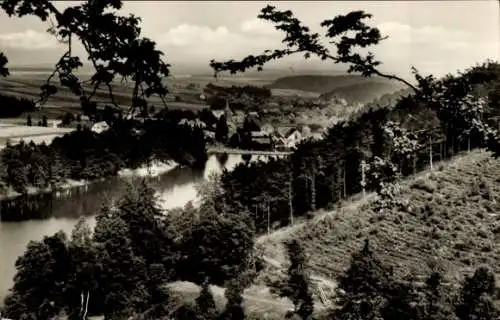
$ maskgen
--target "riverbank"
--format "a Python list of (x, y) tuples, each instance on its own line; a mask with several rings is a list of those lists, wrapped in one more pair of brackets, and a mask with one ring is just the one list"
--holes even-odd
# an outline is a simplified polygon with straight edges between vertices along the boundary
[[(89, 180), (80, 180), (66, 179), (62, 182), (57, 183), (52, 186), (44, 188), (40, 188), (32, 186), (27, 187), (25, 193), (21, 193), (14, 190), (10, 187), (2, 194), (0, 194), (0, 201), (13, 200), (24, 195), (32, 196), (41, 194), (54, 193), (57, 197), (73, 188), (84, 187), (94, 183), (106, 180), (108, 178), (99, 178), (101, 179)], [(180, 165), (174, 161), (163, 162), (159, 161), (155, 161), (149, 165), (144, 165), (135, 169), (125, 168), (118, 171), (116, 177), (131, 178), (138, 177), (136, 178), (155, 177), (165, 174)]]

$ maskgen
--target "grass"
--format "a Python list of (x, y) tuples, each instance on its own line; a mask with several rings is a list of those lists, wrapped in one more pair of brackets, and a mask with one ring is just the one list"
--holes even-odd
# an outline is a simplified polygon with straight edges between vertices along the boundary
[(49, 127), (27, 126), (18, 124), (20, 119), (2, 119), (0, 123), (0, 149), (4, 147), (9, 140), (13, 144), (19, 143), (20, 139), (28, 143), (32, 141), (37, 144), (44, 142), (50, 144), (54, 138), (61, 136), (75, 130), (71, 128), (55, 128)]
[[(293, 305), (289, 300), (277, 298), (271, 294), (267, 288), (252, 286), (246, 289), (243, 295), (244, 299), (244, 304), (246, 319), (284, 319), (287, 311), (293, 309)], [(174, 299), (177, 300), (179, 305), (183, 303), (194, 303), (196, 298), (199, 297), (200, 287), (192, 283), (179, 281), (167, 285), (174, 293)], [(226, 302), (224, 295), (225, 289), (217, 286), (209, 286), (215, 300), (217, 309), (221, 311), (224, 309)]]
[[(402, 182), (402, 190), (399, 197), (409, 200), (410, 206), (404, 211), (394, 209), (382, 214), (373, 211), (371, 201), (375, 196), (371, 193), (365, 200), (352, 199), (350, 204), (337, 211), (320, 212), (312, 219), (262, 237), (258, 241), (258, 249), (267, 263), (266, 271), (259, 276), (259, 281), (282, 276), (287, 262), (282, 242), (292, 238), (302, 240), (308, 259), (308, 270), (321, 286), (332, 294), (335, 283), (334, 279), (348, 267), (352, 253), (360, 249), (365, 238), (369, 238), (373, 249), (386, 264), (393, 266), (397, 277), (401, 278), (410, 274), (419, 277), (427, 276), (431, 268), (441, 268), (448, 280), (461, 280), (465, 274), (471, 274), (479, 265), (487, 265), (498, 275), (500, 271), (500, 222), (497, 214), (500, 210), (500, 206), (496, 198), (500, 191), (500, 162), (494, 160), (487, 151), (474, 151), (469, 154), (459, 156), (441, 165), (432, 173), (424, 172)], [(317, 293), (319, 285), (315, 285), (312, 289)]]

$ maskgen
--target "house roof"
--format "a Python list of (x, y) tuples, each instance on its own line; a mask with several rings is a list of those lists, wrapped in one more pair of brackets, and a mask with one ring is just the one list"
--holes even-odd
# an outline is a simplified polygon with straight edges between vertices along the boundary
[(269, 134), (265, 132), (261, 131), (251, 131), (250, 133), (252, 137), (269, 137)]
[(281, 136), (283, 136), (283, 137), (287, 135), (290, 130), (290, 128), (288, 127), (279, 127), (275, 129), (275, 132)]
[(296, 128), (289, 128), (285, 135), (287, 137), (291, 135), (295, 132), (296, 132), (300, 133), (298, 129)]

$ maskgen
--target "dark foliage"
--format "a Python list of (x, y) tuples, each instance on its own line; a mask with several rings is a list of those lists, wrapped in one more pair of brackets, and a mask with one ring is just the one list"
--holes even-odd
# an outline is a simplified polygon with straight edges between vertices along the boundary
[(304, 320), (308, 320), (312, 319), (313, 310), (314, 306), (313, 301), (312, 294), (309, 288), (309, 280), (305, 270), (306, 257), (304, 252), (298, 241), (294, 240), (286, 244), (290, 265), (288, 269), (288, 279), (280, 287), (280, 296), (289, 298), (293, 303), (295, 308), (294, 313)]
[(4, 94), (0, 94), (0, 118), (11, 118), (18, 117), (27, 112), (31, 112), (35, 110), (35, 104), (32, 100), (24, 98), (20, 98)]
[(220, 142), (224, 143), (227, 141), (228, 137), (229, 130), (226, 118), (224, 115), (221, 115), (216, 124), (215, 135), (215, 139)]
[(498, 308), (495, 304), (494, 299), (496, 291), (495, 275), (486, 268), (482, 267), (477, 269), (472, 277), (467, 277), (460, 292), (459, 298), (456, 307), (455, 312), (459, 320), (486, 319), (497, 319), (498, 315), (500, 314)]

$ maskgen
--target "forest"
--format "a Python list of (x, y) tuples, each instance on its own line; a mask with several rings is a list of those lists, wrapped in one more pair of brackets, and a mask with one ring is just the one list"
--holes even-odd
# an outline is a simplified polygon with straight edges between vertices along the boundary
[[(500, 150), (496, 116), (499, 101), (500, 65), (490, 60), (456, 75), (449, 75), (439, 79), (414, 72), (417, 85), (377, 69), (379, 63), (371, 53), (364, 57), (351, 49), (377, 44), (384, 39), (378, 29), (367, 26), (362, 20), (372, 16), (358, 10), (323, 22), (328, 38), (341, 37), (335, 44), (337, 52), (332, 53), (320, 43), (318, 34), (312, 33), (289, 11), (279, 11), (269, 5), (261, 11), (259, 18), (275, 23), (276, 29), (284, 32), (287, 49), (267, 50), (261, 55), (251, 55), (241, 61), (211, 62), (214, 71), (237, 73), (256, 66), (259, 71), (267, 62), (293, 54), (316, 55), (326, 61), (350, 65), (348, 73), (355, 72), (367, 77), (375, 75), (403, 82), (414, 91), (394, 105), (367, 109), (330, 128), (322, 141), (305, 141), (289, 158), (264, 162), (247, 161), (200, 188), (200, 204), (164, 213), (159, 210), (152, 190), (145, 184), (132, 189), (116, 206), (101, 208), (93, 231), (83, 222), (77, 225), (70, 237), (61, 232), (30, 243), (25, 253), (16, 262), (17, 274), (2, 313), (13, 319), (48, 319), (65, 313), (70, 319), (87, 319), (91, 315), (103, 315), (107, 319), (253, 319), (244, 308), (244, 288), (248, 287), (265, 263), (254, 251), (255, 237), (280, 225), (293, 224), (299, 216), (313, 216), (316, 209), (335, 205), (352, 194), (374, 190), (379, 195), (376, 204), (382, 211), (387, 205), (404, 205), (391, 193), (400, 177), (407, 176), (434, 164), (436, 153), (439, 160), (449, 158), (463, 150), (486, 147), (497, 157)], [(411, 279), (396, 280), (392, 269), (376, 256), (367, 238), (364, 246), (352, 256), (350, 266), (336, 277), (339, 291), (327, 310), (316, 310), (310, 287), (311, 283), (306, 270), (307, 259), (299, 241), (286, 243), (289, 261), (285, 279), (269, 284), (275, 293), (290, 300), (294, 305), (285, 318), (304, 319), (433, 319), (488, 320), (498, 319), (499, 311), (495, 302), (499, 297), (494, 274), (486, 267), (478, 267), (460, 283), (447, 282), (439, 270), (434, 270), (424, 283)], [(51, 14), (56, 16), (61, 37), (75, 35), (85, 44), (94, 62), (115, 59), (109, 52), (114, 50), (124, 55), (143, 50), (144, 65), (151, 67), (133, 77), (138, 89), (144, 81), (152, 93), (163, 94), (165, 88), (155, 80), (168, 72), (167, 64), (160, 64), (159, 54), (150, 40), (139, 39), (136, 17), (122, 18), (112, 13), (104, 17), (104, 9), (121, 9), (121, 1), (97, 2), (91, 1), (71, 8), (62, 14), (47, 1), (7, 0), (1, 6), (10, 16), (37, 15), (43, 20)], [(194, 303), (179, 302), (164, 285), (177, 280), (186, 280), (201, 285), (201, 290)], [(117, 58), (113, 64), (96, 67), (96, 79), (109, 84), (115, 73), (131, 77), (135, 64)], [(162, 151), (171, 144), (161, 139), (129, 157), (131, 163), (137, 163), (158, 146)], [(225, 286), (226, 306), (218, 311), (209, 284)], [(68, 147), (67, 157), (75, 160), (75, 172), (87, 167), (87, 155)], [(59, 72), (68, 73), (77, 63), (70, 58)], [(77, 132), (82, 144), (99, 142), (90, 139), (85, 133)], [(132, 107), (145, 108), (138, 90)], [(103, 172), (115, 170), (114, 159), (109, 159)], [(155, 126), (152, 122), (150, 132), (161, 133), (165, 126)], [(105, 147), (94, 152), (110, 158)], [(191, 153), (203, 154), (198, 146), (192, 146)], [(54, 146), (63, 145), (64, 138), (54, 142)], [(84, 94), (72, 83), (76, 94)], [(349, 36), (349, 31), (356, 33), (354, 39)]]

